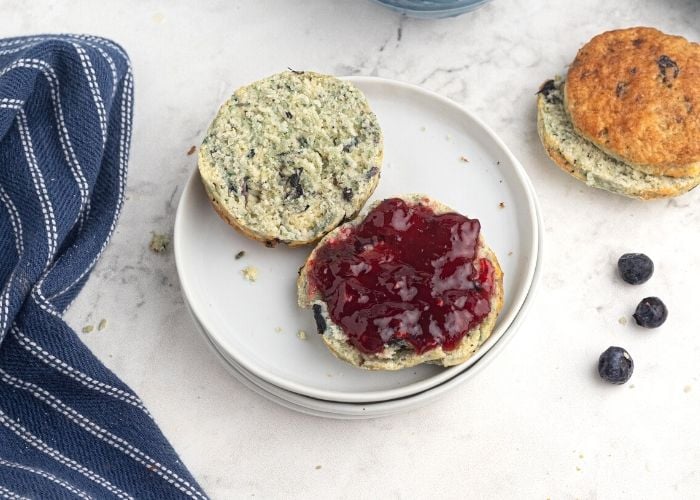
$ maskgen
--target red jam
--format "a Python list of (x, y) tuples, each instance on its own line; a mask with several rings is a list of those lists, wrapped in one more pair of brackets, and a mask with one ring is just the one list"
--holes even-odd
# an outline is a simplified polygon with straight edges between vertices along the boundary
[(493, 266), (488, 259), (476, 258), (480, 223), (456, 213), (436, 215), (430, 207), (419, 203), (413, 205), (395, 198), (385, 200), (372, 210), (360, 225), (343, 230), (339, 237), (319, 248), (311, 265), (310, 283), (327, 304), (331, 319), (342, 327), (354, 347), (367, 354), (382, 352), (386, 344), (406, 341), (420, 354), (441, 345), (447, 351), (454, 349), (467, 332), (489, 315), (494, 276)]

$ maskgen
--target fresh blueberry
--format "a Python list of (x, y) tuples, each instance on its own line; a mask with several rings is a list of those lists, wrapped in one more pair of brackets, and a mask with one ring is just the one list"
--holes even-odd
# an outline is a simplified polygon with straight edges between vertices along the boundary
[(642, 300), (637, 307), (633, 317), (638, 325), (647, 328), (655, 328), (660, 326), (666, 321), (668, 314), (667, 306), (657, 297), (647, 297)]
[(639, 253), (628, 253), (621, 256), (618, 261), (618, 268), (621, 276), (624, 281), (630, 284), (641, 284), (649, 280), (654, 271), (654, 265), (652, 261), (647, 255)]
[(598, 363), (598, 372), (601, 378), (606, 381), (611, 383), (620, 385), (626, 383), (632, 375), (634, 368), (634, 364), (632, 358), (626, 350), (620, 347), (611, 346), (600, 355)]

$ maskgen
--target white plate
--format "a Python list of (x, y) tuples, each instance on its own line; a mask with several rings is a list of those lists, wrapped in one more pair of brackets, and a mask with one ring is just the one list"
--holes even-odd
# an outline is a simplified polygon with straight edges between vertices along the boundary
[[(362, 419), (383, 417), (415, 409), (427, 405), (442, 396), (479, 372), (495, 357), (512, 337), (519, 325), (524, 319), (534, 296), (534, 290), (541, 274), (541, 259), (542, 255), (540, 251), (538, 258), (532, 287), (521, 308), (507, 332), (501, 338), (478, 362), (446, 382), (420, 393), (396, 400), (370, 403), (344, 403), (315, 399), (284, 390), (268, 383), (247, 371), (224, 353), (213, 341), (195, 316), (188, 303), (187, 307), (198, 330), (213, 353), (231, 374), (246, 387), (269, 400), (292, 410), (319, 417), (339, 419)], [(542, 233), (540, 233), (539, 242), (541, 248)]]
[[(268, 248), (237, 233), (218, 217), (210, 206), (196, 170), (183, 191), (176, 218), (174, 240), (175, 256), (183, 291), (195, 315), (218, 346), (248, 372), (277, 387), (313, 398), (344, 402), (371, 402), (401, 398), (424, 391), (450, 379), (473, 364), (498, 341), (513, 321), (531, 287), (538, 251), (538, 225), (534, 192), (523, 168), (498, 137), (476, 118), (448, 99), (415, 86), (377, 78), (355, 77), (349, 79), (364, 92), (377, 115), (385, 136), (385, 160), (378, 188), (372, 199), (405, 193), (425, 193), (472, 217), (480, 218), (486, 240), (498, 256), (505, 275), (505, 303), (492, 336), (470, 361), (461, 365), (446, 369), (433, 366), (422, 366), (396, 372), (369, 372), (360, 370), (334, 358), (316, 335), (312, 314), (296, 307), (296, 273), (309, 253), (309, 248)], [(258, 282), (252, 283), (243, 280), (241, 270), (249, 264), (259, 269)], [(295, 334), (301, 328), (309, 334), (309, 341), (301, 343)], [(245, 249), (246, 257), (234, 261), (234, 254)]]

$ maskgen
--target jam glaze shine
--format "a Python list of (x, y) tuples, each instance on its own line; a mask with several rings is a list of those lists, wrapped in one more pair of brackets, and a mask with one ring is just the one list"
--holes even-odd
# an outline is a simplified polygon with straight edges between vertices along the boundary
[(494, 269), (489, 259), (478, 257), (480, 222), (456, 213), (436, 214), (426, 201), (408, 202), (396, 197), (383, 201), (371, 210), (358, 226), (342, 228), (336, 237), (320, 246), (310, 264), (309, 285), (327, 304), (330, 318), (342, 328), (351, 344), (365, 354), (381, 353), (387, 345), (407, 342), (419, 355), (440, 346), (446, 351), (454, 350), (470, 330), (481, 323), (491, 310), (491, 299), (494, 287)]

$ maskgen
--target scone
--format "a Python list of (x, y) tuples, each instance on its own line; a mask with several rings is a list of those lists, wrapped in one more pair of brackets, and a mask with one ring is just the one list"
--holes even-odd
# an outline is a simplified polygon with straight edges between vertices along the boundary
[(646, 200), (650, 199), (679, 196), (700, 184), (700, 176), (692, 177), (673, 177), (661, 175), (651, 175), (611, 156), (577, 133), (572, 124), (564, 108), (562, 88), (565, 84), (561, 79), (546, 81), (538, 95), (537, 129), (546, 151), (552, 160), (563, 170), (591, 186), (627, 196)]
[(700, 184), (700, 46), (681, 37), (666, 35), (652, 28), (630, 28), (607, 32), (595, 37), (579, 51), (567, 74), (566, 81), (554, 80), (546, 82), (540, 90), (538, 100), (538, 131), (548, 153), (559, 166), (590, 185), (628, 196), (646, 199), (677, 196)]
[(232, 226), (248, 236), (272, 246), (280, 241), (292, 246), (314, 242), (342, 222), (355, 216), (374, 190), (379, 179), (383, 153), (383, 141), (380, 126), (364, 95), (351, 83), (329, 76), (311, 72), (285, 71), (238, 89), (220, 109), (208, 131), (199, 152), (198, 168), (204, 185), (215, 211)]
[(399, 198), (391, 198), (372, 204), (355, 220), (338, 227), (319, 242), (300, 271), (298, 282), (298, 301), (302, 308), (312, 307), (318, 331), (335, 356), (358, 367), (371, 370), (396, 370), (426, 363), (452, 366), (468, 360), (490, 336), (503, 303), (503, 275), (495, 254), (484, 242), (479, 221), (459, 214), (442, 204), (423, 195), (412, 195)]

